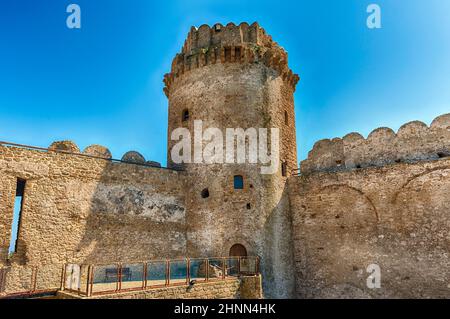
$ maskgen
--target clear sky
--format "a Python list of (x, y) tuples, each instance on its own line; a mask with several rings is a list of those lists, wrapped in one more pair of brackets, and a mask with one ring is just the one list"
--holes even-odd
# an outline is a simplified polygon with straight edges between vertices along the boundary
[[(377, 127), (386, 126), (396, 129), (405, 122), (418, 119), (428, 124), (439, 114), (450, 113), (450, 0), (371, 0), (250, 1), (240, 0), (213, 1), (85, 0), (15, 0), (0, 2), (0, 140), (46, 147), (54, 140), (72, 139), (82, 149), (91, 144), (100, 144), (108, 147), (116, 158), (131, 149), (139, 151), (148, 159), (166, 163), (167, 101), (162, 91), (163, 74), (169, 71), (172, 59), (181, 47), (190, 27), (194, 25), (221, 23), (259, 22), (273, 38), (289, 52), (289, 65), (301, 78), (295, 96), (299, 160), (303, 160), (317, 139), (337, 137), (356, 130), (365, 136)], [(66, 8), (71, 2), (80, 5), (82, 12), (82, 30), (71, 30), (66, 27)], [(366, 27), (366, 9), (369, 3), (378, 3), (382, 10), (382, 29), (371, 30)]]

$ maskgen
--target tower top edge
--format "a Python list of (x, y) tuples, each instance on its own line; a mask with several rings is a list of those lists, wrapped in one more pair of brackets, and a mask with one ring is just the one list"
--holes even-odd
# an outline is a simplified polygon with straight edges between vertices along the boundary
[(171, 85), (177, 78), (190, 71), (204, 66), (219, 63), (262, 63), (268, 67), (276, 70), (283, 79), (292, 86), (294, 90), (296, 85), (300, 78), (289, 69), (288, 64), (288, 55), (284, 48), (278, 45), (257, 22), (250, 24), (243, 22), (238, 25), (231, 23), (224, 25), (217, 23), (211, 26), (204, 24), (199, 27), (191, 27), (180, 53), (175, 56), (172, 63), (171, 72), (165, 75), (164, 81), (165, 85), (164, 92), (169, 96)]

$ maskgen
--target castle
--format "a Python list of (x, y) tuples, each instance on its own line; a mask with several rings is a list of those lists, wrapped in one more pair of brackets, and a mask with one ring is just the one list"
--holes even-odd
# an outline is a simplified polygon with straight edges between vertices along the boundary
[[(317, 142), (298, 172), (294, 102), (293, 96), (299, 77), (289, 69), (286, 52), (256, 23), (235, 24), (192, 27), (181, 51), (173, 60), (171, 72), (164, 77), (164, 91), (169, 101), (168, 154), (175, 143), (170, 137), (172, 131), (181, 126), (193, 131), (194, 119), (202, 120), (206, 126), (218, 128), (278, 128), (280, 132), (280, 164), (275, 174), (260, 174), (260, 164), (176, 164), (169, 155), (167, 168), (145, 160), (138, 152), (129, 152), (119, 161), (112, 160), (107, 148), (93, 144), (81, 152), (72, 141), (55, 142), (47, 150), (5, 143), (0, 144), (0, 267), (8, 267), (8, 276), (0, 280), (0, 293), (20, 291), (29, 281), (30, 267), (42, 268), (38, 282), (42, 289), (59, 286), (61, 265), (68, 263), (92, 264), (192, 257), (259, 256), (264, 296), (278, 298), (343, 298), (450, 297), (449, 255), (450, 234), (450, 114), (440, 116), (429, 126), (419, 121), (403, 125), (396, 133), (387, 128), (376, 129), (366, 139), (357, 133)], [(8, 255), (15, 198), (18, 194), (23, 197), (16, 250), (12, 256)], [(367, 286), (367, 266), (377, 264), (381, 272), (381, 287), (373, 290)]]

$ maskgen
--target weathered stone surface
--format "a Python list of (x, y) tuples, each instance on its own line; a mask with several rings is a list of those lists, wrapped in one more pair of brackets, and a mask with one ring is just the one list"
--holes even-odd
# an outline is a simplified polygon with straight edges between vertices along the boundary
[(177, 54), (172, 63), (172, 68), (171, 72), (165, 75), (164, 80), (165, 85), (164, 91), (169, 98), (172, 86), (177, 79), (199, 68), (219, 64), (237, 63), (246, 66), (256, 63), (260, 63), (271, 69), (276, 70), (278, 74), (293, 91), (299, 80), (299, 76), (291, 71), (288, 66), (287, 57), (285, 50), (272, 40), (271, 36), (266, 34), (265, 30), (260, 27), (257, 22), (249, 26), (247, 23), (242, 23), (238, 26), (232, 23), (228, 23), (225, 27), (218, 23), (212, 27), (203, 24), (199, 29), (192, 27), (183, 47), (181, 53)]
[(449, 114), (445, 114), (438, 117), (432, 122), (431, 127), (433, 129), (443, 129), (450, 130), (450, 112)]
[(379, 128), (370, 133), (366, 140), (359, 133), (351, 133), (342, 139), (324, 140), (317, 142), (309, 153), (307, 159), (301, 163), (301, 174), (306, 174), (318, 171), (335, 171), (374, 166), (381, 166), (401, 162), (412, 162), (424, 160), (431, 160), (448, 155), (450, 147), (450, 114), (445, 114), (435, 119), (429, 128), (424, 122), (416, 121), (405, 124), (398, 130), (397, 135), (391, 128)]
[(127, 162), (134, 163), (138, 163), (142, 164), (146, 163), (144, 156), (143, 156), (139, 153), (135, 151), (130, 151), (126, 153), (125, 153), (122, 158), (121, 160)]
[(241, 282), (240, 295), (241, 299), (261, 299), (263, 296), (262, 284), (262, 280), (261, 275), (257, 276), (246, 276), (242, 277)]
[[(90, 297), (81, 297), (75, 294), (68, 293), (64, 292), (58, 293), (58, 298), (63, 299), (88, 299), (92, 298), (99, 299), (239, 299), (241, 294), (242, 286), (240, 279), (230, 279), (225, 281), (219, 281), (204, 283), (198, 283), (191, 287), (187, 286), (178, 286), (144, 290), (145, 291), (138, 291), (126, 292)], [(248, 284), (245, 288), (245, 294), (250, 294), (256, 298), (262, 297), (258, 293), (258, 288), (252, 291)]]
[(158, 162), (152, 161), (147, 161), (146, 163), (148, 166), (160, 168), (161, 166), (162, 165)]
[(78, 147), (74, 142), (70, 141), (55, 141), (57, 142), (53, 142), (49, 147), (50, 150), (61, 151), (63, 151), (73, 153), (80, 153), (80, 151)]
[[(290, 178), (289, 189), (293, 229), (298, 298), (450, 298), (448, 286), (450, 275), (450, 213), (450, 158), (440, 160), (406, 163), (339, 172), (321, 172)], [(371, 263), (381, 266), (381, 289), (369, 289), (365, 283), (369, 274), (365, 271)]]
[[(169, 133), (180, 127), (187, 127), (193, 136), (194, 120), (202, 120), (203, 128), (213, 127), (225, 132), (226, 128), (280, 128), (280, 161), (286, 162), (288, 173), (297, 168), (294, 105), (293, 94), (295, 85), (291, 79), (285, 77), (287, 70), (287, 56), (283, 49), (273, 42), (257, 24), (249, 28), (245, 24), (238, 27), (231, 24), (218, 31), (205, 27), (192, 30), (181, 53), (175, 58), (171, 74), (166, 77), (167, 92), (169, 99)], [(261, 175), (260, 164), (214, 164), (210, 165), (194, 164), (184, 165), (187, 175), (186, 203), (187, 249), (191, 256), (227, 256), (232, 245), (239, 243), (245, 246), (249, 255), (261, 256), (264, 292), (269, 297), (289, 297), (294, 295), (293, 260), (290, 233), (289, 203), (285, 187), (286, 178), (281, 175), (281, 162), (274, 175)], [(244, 189), (236, 191), (233, 187), (233, 175), (243, 175)], [(190, 119), (183, 122), (182, 115), (185, 109), (189, 110)], [(201, 48), (213, 45), (204, 58)], [(201, 195), (206, 187), (211, 195), (205, 199)], [(169, 151), (177, 141), (168, 140)], [(174, 166), (168, 153), (168, 167)], [(258, 46), (257, 55), (248, 53)], [(276, 56), (283, 58), (277, 61)], [(242, 47), (237, 47), (242, 41)]]
[(99, 145), (90, 145), (84, 149), (83, 154), (99, 157), (107, 159), (111, 159), (112, 157), (112, 155), (110, 151), (106, 147)]
[(53, 264), (59, 268), (64, 262), (90, 263), (107, 262), (122, 260), (144, 260), (169, 257), (173, 258), (186, 256), (184, 183), (184, 173), (180, 172), (122, 163), (112, 163), (106, 160), (55, 152), (45, 152), (0, 146), (0, 195), (1, 215), (0, 219), (1, 243), (1, 263), (6, 263), (11, 227), (16, 182), (17, 178), (27, 179), (17, 251), (12, 260), (12, 264), (34, 265), (39, 266)]

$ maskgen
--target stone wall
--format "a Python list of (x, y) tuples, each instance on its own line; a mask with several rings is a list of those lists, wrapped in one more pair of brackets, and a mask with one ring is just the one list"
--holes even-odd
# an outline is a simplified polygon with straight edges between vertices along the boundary
[[(297, 297), (302, 298), (449, 298), (450, 294), (450, 195), (450, 157), (412, 163), (396, 163), (382, 167), (373, 167), (335, 172), (318, 172), (290, 178), (289, 183), (290, 204), (293, 222), (294, 247)], [(365, 283), (369, 274), (365, 271), (371, 263), (381, 266), (381, 289), (369, 289)]]
[(263, 298), (263, 294), (262, 279), (261, 275), (257, 275), (259, 276), (245, 276), (241, 277), (240, 292), (240, 298), (243, 299), (259, 299)]
[(379, 128), (371, 132), (366, 140), (358, 133), (350, 133), (342, 138), (326, 139), (317, 142), (309, 153), (307, 159), (301, 163), (301, 170), (302, 174), (318, 171), (334, 171), (375, 166), (383, 166), (387, 164), (436, 159), (450, 155), (450, 114), (446, 114), (436, 118), (429, 127), (421, 121), (413, 121), (402, 126), (396, 133), (391, 128)]
[(240, 282), (237, 278), (233, 280), (221, 281), (197, 284), (190, 288), (187, 286), (177, 286), (151, 289), (140, 291), (127, 292), (87, 297), (82, 297), (69, 293), (62, 292), (57, 294), (59, 299), (238, 299), (240, 296)]
[[(110, 161), (105, 150), (97, 147), (90, 147), (82, 154), (70, 154), (65, 152), (78, 152), (77, 147), (70, 143), (56, 143), (51, 150), (34, 150), (17, 147), (0, 146), (0, 240), (0, 265), (22, 266), (35, 266), (54, 265), (59, 269), (64, 262), (85, 263), (108, 263), (122, 260), (139, 261), (160, 258), (186, 257), (184, 190), (184, 173), (172, 170)], [(17, 252), (7, 261), (8, 248), (10, 239), (17, 178), (26, 179), (26, 185), (17, 248)], [(95, 156), (102, 155), (106, 158), (82, 156), (96, 150)], [(66, 149), (62, 149), (62, 145), (67, 145)]]

